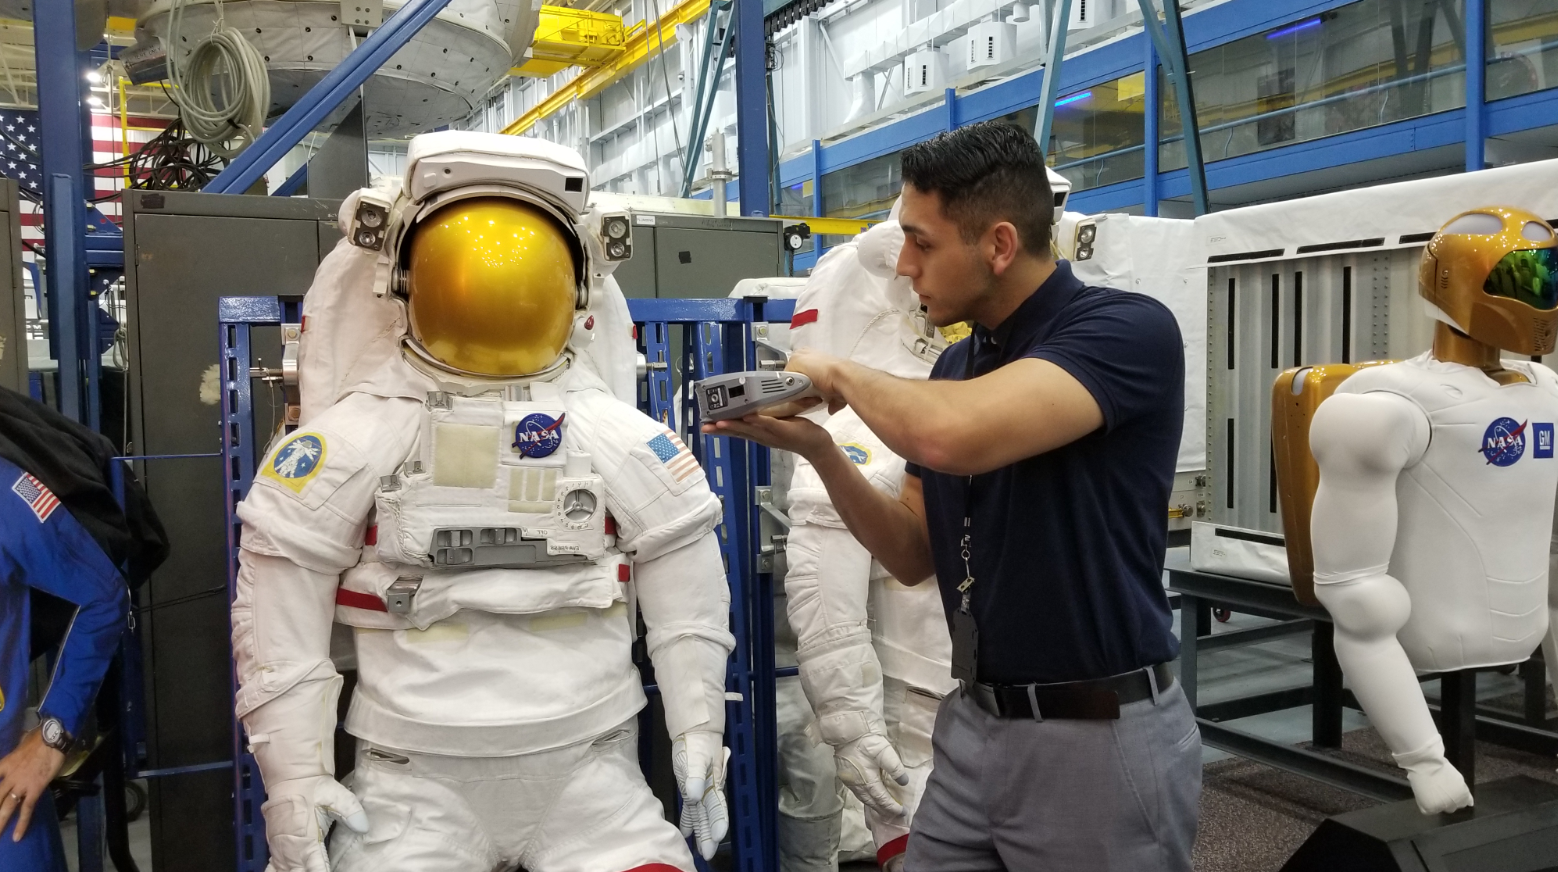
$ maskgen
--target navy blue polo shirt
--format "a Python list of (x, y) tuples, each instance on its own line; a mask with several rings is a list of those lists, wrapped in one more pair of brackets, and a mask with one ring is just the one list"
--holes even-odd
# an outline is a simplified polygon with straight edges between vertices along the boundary
[[(1083, 285), (1060, 260), (1053, 275), (995, 330), (976, 327), (972, 336), (945, 350), (930, 378), (964, 380), (971, 352), (976, 376), (1025, 357), (1050, 361), (1076, 378), (1094, 397), (1103, 413), (1103, 427), (1072, 443), (972, 478), (972, 609), (979, 631), (979, 680), (994, 683), (1060, 682), (1104, 677), (1175, 659), (1179, 646), (1171, 630), (1172, 615), (1161, 580), (1166, 540), (1166, 519), (1183, 423), (1184, 351), (1177, 323), (1165, 305), (1143, 294)], [(969, 479), (908, 464), (908, 473), (921, 477), (936, 573), (948, 619), (962, 599), (956, 587), (966, 577), (959, 546)]]

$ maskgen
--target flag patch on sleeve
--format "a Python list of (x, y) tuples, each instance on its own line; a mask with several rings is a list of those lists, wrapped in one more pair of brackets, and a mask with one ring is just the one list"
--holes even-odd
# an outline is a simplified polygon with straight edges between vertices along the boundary
[(30, 474), (23, 473), (12, 486), (11, 490), (26, 503), (40, 522), (45, 522), (61, 503), (51, 490)]
[(700, 468), (696, 459), (688, 448), (674, 433), (665, 432), (648, 441), (647, 445), (677, 481), (682, 481), (698, 472)]

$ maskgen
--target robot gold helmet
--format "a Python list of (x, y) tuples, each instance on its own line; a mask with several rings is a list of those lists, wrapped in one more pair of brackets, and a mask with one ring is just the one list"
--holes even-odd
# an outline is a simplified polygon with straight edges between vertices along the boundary
[(1552, 353), (1558, 333), (1558, 238), (1544, 220), (1530, 212), (1510, 207), (1488, 207), (1463, 213), (1447, 223), (1429, 243), (1419, 269), (1419, 293), (1451, 319), (1455, 325), (1476, 341), (1520, 354), (1537, 355)]
[(508, 197), (495, 196), (457, 200), (421, 219), (411, 234), (407, 264), (410, 326), (413, 340), (430, 356), (454, 370), (492, 376), (525, 376), (544, 370), (558, 359), (570, 336), (578, 292), (574, 251), (565, 232), (555, 219), (531, 204)]

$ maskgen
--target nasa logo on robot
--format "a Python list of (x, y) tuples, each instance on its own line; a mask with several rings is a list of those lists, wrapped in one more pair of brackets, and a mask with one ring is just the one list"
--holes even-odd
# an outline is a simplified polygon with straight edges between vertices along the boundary
[(514, 442), (512, 446), (521, 456), (532, 458), (542, 458), (552, 455), (561, 445), (562, 439), (561, 427), (567, 414), (561, 415), (554, 419), (548, 415), (540, 413), (528, 414), (516, 424)]
[(1502, 417), (1493, 421), (1485, 431), (1480, 449), (1488, 464), (1500, 467), (1510, 467), (1522, 458), (1525, 452), (1527, 422), (1516, 422), (1513, 418)]

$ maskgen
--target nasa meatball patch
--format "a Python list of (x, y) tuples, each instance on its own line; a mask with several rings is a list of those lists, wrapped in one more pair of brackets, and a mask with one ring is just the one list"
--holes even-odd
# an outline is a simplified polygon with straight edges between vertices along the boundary
[(1513, 418), (1502, 417), (1493, 421), (1485, 432), (1480, 449), (1488, 464), (1500, 467), (1510, 467), (1522, 458), (1526, 449), (1526, 436), (1527, 422), (1516, 422)]

